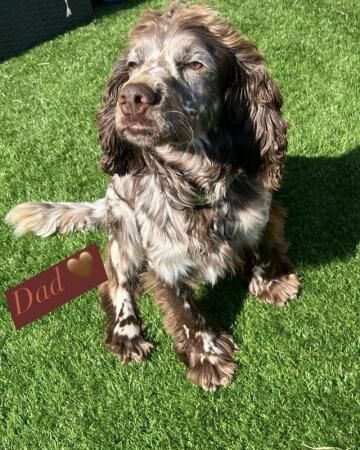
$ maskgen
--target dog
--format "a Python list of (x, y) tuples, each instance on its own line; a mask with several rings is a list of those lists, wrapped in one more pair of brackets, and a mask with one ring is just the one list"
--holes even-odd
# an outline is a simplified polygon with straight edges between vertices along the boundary
[(104, 227), (109, 233), (105, 264), (109, 280), (100, 286), (102, 305), (107, 317), (106, 343), (122, 362), (143, 361), (149, 354), (153, 346), (146, 340), (136, 306), (136, 299), (142, 289), (153, 289), (158, 304), (163, 313), (166, 328), (173, 337), (175, 349), (187, 366), (187, 378), (209, 392), (229, 384), (237, 367), (232, 358), (237, 347), (230, 335), (209, 324), (193, 300), (192, 290), (201, 282), (214, 284), (228, 273), (237, 273), (247, 283), (250, 293), (267, 303), (281, 307), (298, 294), (299, 281), (286, 254), (288, 246), (284, 238), (284, 210), (272, 201), (272, 193), (280, 187), (287, 147), (286, 133), (288, 125), (281, 113), (282, 95), (265, 67), (264, 59), (256, 47), (211, 8), (177, 3), (162, 11), (147, 10), (130, 33), (129, 45), (119, 58), (107, 82), (101, 106), (97, 114), (100, 145), (102, 149), (101, 167), (111, 178), (105, 197), (92, 203), (31, 202), (17, 205), (6, 216), (7, 222), (14, 225), (17, 236), (30, 232), (42, 237), (55, 233), (66, 233)]

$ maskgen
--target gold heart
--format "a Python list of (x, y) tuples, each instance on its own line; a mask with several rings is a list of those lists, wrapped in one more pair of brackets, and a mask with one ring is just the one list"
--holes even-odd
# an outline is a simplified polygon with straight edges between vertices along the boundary
[(83, 252), (79, 255), (78, 259), (72, 258), (67, 261), (67, 267), (70, 272), (82, 278), (88, 278), (90, 275), (92, 271), (92, 255), (87, 252)]

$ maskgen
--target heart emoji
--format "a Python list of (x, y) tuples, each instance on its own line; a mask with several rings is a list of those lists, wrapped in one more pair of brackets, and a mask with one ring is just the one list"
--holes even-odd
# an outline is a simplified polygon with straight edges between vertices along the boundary
[(86, 252), (82, 252), (78, 258), (79, 259), (72, 258), (67, 261), (67, 267), (69, 271), (79, 277), (84, 278), (88, 278), (90, 275), (92, 271), (92, 262), (93, 262), (91, 253)]

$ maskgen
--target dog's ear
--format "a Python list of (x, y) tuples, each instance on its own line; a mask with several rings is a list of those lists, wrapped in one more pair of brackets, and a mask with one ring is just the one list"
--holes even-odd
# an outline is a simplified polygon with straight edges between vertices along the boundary
[(281, 116), (282, 96), (277, 86), (265, 68), (264, 60), (256, 46), (234, 30), (230, 24), (222, 23), (224, 29), (217, 35), (227, 51), (228, 69), (224, 92), (224, 111), (227, 123), (232, 124), (232, 129), (236, 134), (235, 142), (238, 148), (239, 159), (246, 170), (255, 175), (261, 184), (268, 189), (275, 190), (279, 188), (287, 149), (287, 142), (286, 135), (288, 124)]
[(100, 164), (102, 169), (110, 175), (116, 174), (123, 175), (129, 171), (129, 165), (132, 152), (129, 144), (120, 138), (116, 131), (115, 122), (115, 116), (118, 94), (123, 85), (129, 78), (127, 68), (127, 54), (125, 53), (120, 58), (116, 64), (106, 84), (103, 96), (103, 102), (101, 107), (97, 112), (97, 122), (99, 134), (99, 141), (103, 152)]

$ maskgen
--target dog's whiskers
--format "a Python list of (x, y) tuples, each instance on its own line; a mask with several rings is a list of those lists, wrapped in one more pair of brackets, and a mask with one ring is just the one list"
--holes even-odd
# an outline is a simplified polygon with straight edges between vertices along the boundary
[[(188, 136), (191, 142), (194, 138), (194, 132), (192, 127), (187, 117), (183, 112), (174, 110), (170, 110), (167, 112), (172, 113), (178, 114), (183, 117), (184, 117), (185, 121), (178, 120), (177, 123), (177, 125), (182, 126), (185, 131), (189, 132)], [(173, 127), (173, 128), (176, 133), (176, 127)]]

